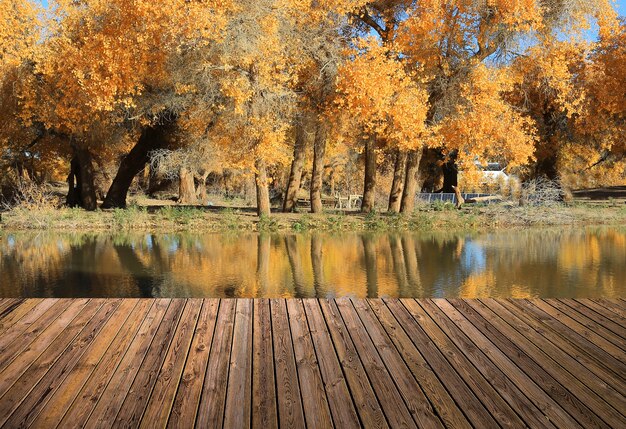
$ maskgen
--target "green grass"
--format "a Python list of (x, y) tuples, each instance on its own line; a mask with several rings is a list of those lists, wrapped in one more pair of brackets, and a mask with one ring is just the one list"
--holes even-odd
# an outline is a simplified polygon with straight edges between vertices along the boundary
[(547, 207), (537, 207), (496, 204), (487, 206), (467, 205), (461, 210), (455, 209), (451, 204), (437, 203), (421, 207), (411, 215), (372, 212), (366, 215), (357, 213), (293, 214), (274, 213), (270, 216), (256, 217), (253, 213), (230, 208), (219, 211), (177, 206), (168, 206), (151, 213), (143, 206), (131, 205), (126, 209), (104, 210), (89, 212), (75, 208), (30, 208), (19, 207), (11, 211), (2, 213), (0, 229), (11, 230), (67, 230), (88, 231), (92, 230), (195, 231), (292, 231), (297, 232), (320, 231), (338, 232), (345, 231), (395, 231), (473, 230), (538, 226), (579, 225), (626, 225), (626, 206), (566, 205)]

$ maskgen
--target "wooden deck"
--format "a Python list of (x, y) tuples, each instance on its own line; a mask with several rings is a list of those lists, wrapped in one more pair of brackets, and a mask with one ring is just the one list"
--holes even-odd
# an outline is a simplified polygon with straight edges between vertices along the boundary
[(0, 300), (0, 425), (7, 427), (67, 428), (76, 427), (202, 427), (337, 427), (429, 427), (438, 428), (545, 427), (558, 428), (626, 427), (626, 302), (622, 300), (264, 300), (253, 300), (8, 299)]

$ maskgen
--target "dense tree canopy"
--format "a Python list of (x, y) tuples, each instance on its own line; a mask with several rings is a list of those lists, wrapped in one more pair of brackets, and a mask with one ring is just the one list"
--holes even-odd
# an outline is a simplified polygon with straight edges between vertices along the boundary
[[(156, 155), (180, 181), (181, 202), (195, 202), (194, 185), (203, 188), (210, 171), (240, 171), (255, 179), (258, 214), (270, 214), (271, 198), (285, 195), (284, 210), (293, 210), (299, 189), (309, 183), (312, 211), (321, 211), (323, 194), (336, 192), (336, 184), (362, 178), (363, 211), (373, 211), (385, 177), (392, 177), (389, 210), (412, 211), (415, 194), (426, 183), (447, 193), (457, 185), (456, 170), (472, 170), (479, 163), (497, 161), (523, 177), (541, 176), (568, 181), (572, 186), (625, 182), (626, 25), (619, 20), (610, 0), (465, 0), (453, 2), (437, 0), (328, 0), (312, 2), (299, 0), (133, 0), (56, 0), (44, 11), (30, 0), (0, 0), (0, 150), (3, 187), (21, 180), (43, 181), (68, 174), (68, 204), (95, 210), (101, 198), (104, 207), (124, 207), (130, 185)], [(598, 29), (597, 41), (584, 36), (591, 26)]]

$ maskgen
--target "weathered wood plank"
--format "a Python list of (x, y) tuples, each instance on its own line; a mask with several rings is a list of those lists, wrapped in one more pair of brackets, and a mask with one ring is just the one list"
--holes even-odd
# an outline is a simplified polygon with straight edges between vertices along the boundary
[[(66, 427), (70, 424), (82, 427), (88, 419), (109, 383), (114, 377), (120, 363), (129, 349), (132, 354), (135, 350), (132, 345), (136, 339), (138, 344), (145, 337), (150, 326), (155, 318), (163, 315), (153, 300), (142, 300), (136, 309), (126, 322), (101, 360), (94, 369), (91, 375), (74, 400), (65, 414), (60, 416), (62, 421), (56, 427)], [(37, 421), (33, 424), (41, 429), (56, 426), (52, 424), (48, 425), (45, 419), (39, 425)], [(124, 371), (123, 366), (119, 371)]]
[(618, 300), (602, 299), (594, 299), (595, 302), (599, 304), (621, 317), (626, 319), (626, 309), (622, 302)]
[(251, 424), (252, 380), (252, 352), (253, 346), (252, 333), (253, 306), (251, 300), (237, 300), (233, 336), (233, 343), (231, 353), (227, 392), (224, 415), (224, 427), (236, 429), (241, 428), (249, 428)]
[(541, 330), (541, 334), (547, 337), (566, 352), (582, 362), (598, 376), (621, 392), (626, 392), (626, 362), (620, 362), (612, 356), (597, 347), (581, 336), (565, 326), (557, 320), (550, 317), (527, 301), (523, 300), (503, 300), (504, 305), (513, 305), (529, 316), (530, 321)]
[(502, 381), (495, 378), (495, 374), (490, 373), (482, 374), (466, 356), (427, 313), (416, 300), (401, 300), (409, 312), (424, 330), (429, 337), (437, 346), (450, 363), (454, 367), (487, 409), (491, 415), (490, 417), (494, 420), (489, 426), (495, 425), (496, 420), (499, 425), (507, 427), (518, 427), (524, 423), (511, 407), (498, 393), (492, 382), (500, 383)]
[[(431, 315), (435, 315), (440, 326), (447, 325), (444, 330), (451, 333), (453, 324), (458, 327), (456, 333), (449, 336), (455, 336), (457, 345), (462, 346), (467, 356), (471, 356), (475, 364), (479, 363), (497, 373), (502, 372), (513, 384), (509, 384), (506, 379), (499, 392), (509, 402), (528, 425), (536, 427), (542, 427), (546, 425), (545, 418), (540, 414), (542, 413), (553, 423), (560, 427), (582, 427), (556, 402), (498, 348), (460, 313), (447, 302), (440, 300), (423, 300), (422, 304)], [(475, 344), (476, 348), (466, 342), (466, 338)], [(488, 357), (489, 361), (483, 361), (482, 356)], [(448, 318), (444, 319), (443, 314)]]
[(304, 412), (302, 406), (302, 402), (293, 348), (293, 345), (285, 300), (277, 299), (270, 300), (273, 331), (274, 354), (277, 394), (279, 425), (282, 427), (294, 428), (305, 427)]
[(464, 428), (471, 428), (471, 425), (430, 366), (404, 330), (402, 325), (398, 322), (384, 302), (380, 300), (370, 300), (369, 303), (384, 329), (400, 353), (411, 372), (426, 394), (435, 409), (447, 427)]
[(63, 352), (47, 372), (6, 421), (6, 427), (29, 427), (49, 398), (64, 380), (74, 366), (97, 337), (99, 333), (121, 303), (121, 300), (107, 300), (98, 310), (68, 347)]
[(162, 365), (156, 378), (156, 382), (152, 390), (152, 394), (141, 419), (140, 428), (162, 428), (166, 427), (185, 364), (202, 305), (202, 301), (198, 299), (192, 299), (187, 302)]
[(573, 309), (577, 312), (593, 320), (597, 323), (600, 324), (615, 335), (624, 340), (626, 340), (626, 327), (620, 325), (614, 322), (614, 321), (599, 314), (590, 308), (574, 300), (558, 300), (563, 304)]
[(254, 301), (253, 318), (253, 356), (252, 397), (252, 428), (272, 429), (278, 427), (277, 403), (274, 370), (274, 359), (270, 303), (268, 299), (258, 299)]
[(109, 428), (111, 423), (114, 428), (138, 426), (147, 405), (149, 398), (157, 380), (157, 376), (165, 358), (170, 344), (176, 331), (180, 319), (186, 305), (186, 300), (180, 299), (173, 299), (169, 306), (148, 350), (141, 364), (140, 369), (133, 381), (121, 407), (116, 416), (110, 415), (113, 420), (104, 420)]
[(327, 398), (313, 344), (311, 340), (304, 309), (300, 300), (287, 300), (287, 309), (291, 330), (297, 370), (299, 379), (304, 412), (308, 427), (332, 427), (333, 425)]
[[(105, 388), (97, 396), (97, 403), (90, 412), (84, 426), (90, 428), (111, 427), (136, 375), (139, 371), (142, 363), (170, 303), (170, 299), (159, 299), (154, 304), (129, 347), (126, 351)], [(74, 425), (76, 420), (69, 420), (72, 413), (68, 413), (60, 424)], [(78, 410), (81, 417), (85, 415), (87, 410)]]
[[(62, 331), (63, 322), (68, 322), (72, 319), (67, 319), (67, 313), (60, 322), (54, 323), (65, 311), (72, 303), (70, 300), (62, 300), (47, 306), (43, 305), (38, 307), (31, 313), (7, 330), (0, 339), (0, 375), (9, 366), (18, 355), (22, 357), (26, 351), (32, 349), (28, 346), (43, 332), (47, 332), (42, 337), (43, 341), (49, 344), (55, 337), (54, 332), (58, 334)], [(42, 343), (38, 342), (35, 346), (41, 350), (45, 349)], [(81, 300), (79, 304), (73, 303), (77, 305), (86, 305), (87, 300)], [(76, 310), (76, 305), (72, 309)]]
[(195, 331), (185, 367), (168, 422), (169, 428), (193, 427), (196, 419), (203, 384), (206, 371), (220, 303), (218, 299), (208, 299), (204, 302)]
[(334, 300), (319, 300), (320, 306), (331, 336), (338, 357), (359, 416), (361, 424), (366, 427), (377, 428), (384, 428), (388, 426), (384, 413), (373, 390), (363, 366)]
[[(74, 309), (78, 311), (78, 314), (68, 311), (71, 321), (61, 333), (57, 336), (44, 353), (41, 354), (15, 382), (0, 400), (0, 421), (1, 426), (9, 416), (22, 401), (44, 376), (62, 354), (68, 346), (83, 329), (94, 316), (99, 308), (104, 304), (104, 300), (91, 300), (85, 303), (81, 301), (76, 301), (69, 306), (77, 305)], [(9, 376), (10, 371), (6, 371), (3, 375), (2, 381), (8, 378), (14, 378)], [(19, 363), (21, 357), (14, 361)]]
[(318, 359), (319, 367), (327, 394), (333, 420), (336, 427), (343, 428), (360, 428), (359, 420), (342, 370), (322, 313), (318, 301), (314, 299), (305, 299), (303, 301), (311, 335)]
[[(2, 356), (3, 361), (0, 365), (5, 367), (0, 372), (0, 396), (1, 398), (18, 379), (39, 357), (55, 340), (60, 335), (64, 333), (72, 321), (83, 309), (88, 304), (88, 300), (79, 300), (71, 303), (69, 301), (61, 303), (63, 306), (57, 308), (53, 307), (50, 311), (58, 310), (62, 312), (49, 318), (47, 313), (46, 319), (44, 324), (34, 324), (33, 329), (37, 331), (41, 331), (41, 341), (37, 341), (30, 344), (30, 340), (26, 340), (27, 346), (21, 349), (20, 354), (15, 354), (12, 349)], [(9, 362), (4, 365), (4, 362)]]
[[(619, 426), (623, 418), (601, 398), (552, 359), (558, 359), (558, 356), (550, 356), (522, 335), (490, 309), (476, 300), (450, 300), (453, 305), (471, 321), (483, 334), (487, 336), (556, 401), (583, 425), (587, 427), (602, 427), (606, 425), (596, 416), (605, 416), (606, 422), (614, 426)], [(596, 415), (592, 414), (591, 410), (595, 411)]]
[(353, 300), (352, 303), (385, 365), (389, 373), (393, 375), (396, 385), (415, 421), (419, 427), (430, 428), (443, 428), (443, 424), (436, 415), (428, 399), (408, 368), (384, 329), (365, 300)]
[(597, 322), (602, 324), (622, 338), (626, 339), (626, 324), (623, 320), (621, 321), (616, 320), (614, 314), (604, 310), (606, 309), (596, 306), (592, 301), (578, 300), (563, 300), (566, 304), (597, 321)]
[(389, 422), (391, 427), (417, 427), (407, 406), (401, 394), (393, 382), (389, 381), (394, 379), (386, 369), (385, 365), (377, 351), (351, 302), (346, 299), (341, 299), (336, 301), (339, 310), (368, 376)]
[(623, 396), (589, 370), (587, 366), (583, 362), (568, 354), (554, 344), (542, 334), (541, 328), (533, 327), (533, 321), (523, 313), (513, 308), (509, 308), (504, 305), (504, 301), (488, 299), (483, 301), (485, 305), (505, 320), (529, 341), (555, 360), (555, 363), (561, 366), (590, 389), (594, 391), (603, 399), (614, 407), (619, 411), (623, 406)]
[(615, 358), (622, 362), (626, 362), (626, 352), (625, 352), (602, 336), (580, 323), (576, 320), (563, 313), (548, 303), (542, 300), (533, 300), (531, 303), (546, 313), (552, 318), (558, 321), (587, 340), (606, 352), (611, 354)]
[(433, 341), (400, 301), (394, 300), (386, 300), (386, 304), (397, 319), (413, 342), (415, 347), (422, 353), (425, 359), (439, 377), (450, 395), (475, 427), (489, 427), (497, 424), (486, 408), (464, 381)]
[(589, 317), (579, 312), (573, 308), (565, 304), (560, 300), (552, 299), (548, 299), (544, 301), (558, 310), (558, 311), (575, 320), (582, 325), (596, 333), (620, 348), (621, 350), (626, 352), (626, 340), (620, 337), (613, 332)]
[[(93, 343), (53, 395), (31, 425), (35, 428), (43, 428), (56, 427), (86, 384), (98, 366), (104, 360), (106, 353), (114, 349), (119, 337), (123, 335), (122, 330), (130, 328), (132, 317), (143, 318), (153, 302), (146, 300), (124, 300)], [(137, 323), (135, 330), (139, 327)]]
[(626, 427), (625, 397), (626, 345), (623, 311), (626, 305), (624, 300), (421, 300), (245, 299), (239, 300), (9, 299), (0, 301), (0, 424), (9, 427), (255, 427), (265, 429), (281, 427), (497, 427), (576, 427), (593, 428)]
[(5, 332), (18, 321), (32, 312), (34, 308), (42, 303), (45, 299), (28, 299), (22, 301), (19, 306), (14, 309), (11, 313), (6, 315), (0, 322), (0, 334)]
[(200, 428), (217, 427), (222, 427), (224, 415), (224, 409), (226, 398), (226, 391), (228, 379), (228, 371), (231, 354), (236, 300), (224, 299), (220, 303), (215, 329), (215, 332), (211, 349), (201, 397), (201, 402), (198, 411), (196, 426)]

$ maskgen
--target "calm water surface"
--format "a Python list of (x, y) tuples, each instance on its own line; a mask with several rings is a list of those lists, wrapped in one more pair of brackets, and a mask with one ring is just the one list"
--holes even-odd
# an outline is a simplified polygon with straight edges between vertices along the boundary
[(15, 233), (0, 232), (0, 297), (373, 297), (506, 297), (521, 298), (626, 297), (626, 228), (603, 228), (599, 229), (513, 231), (481, 234), (308, 234), (303, 235), (141, 234), (108, 235), (104, 234)]

